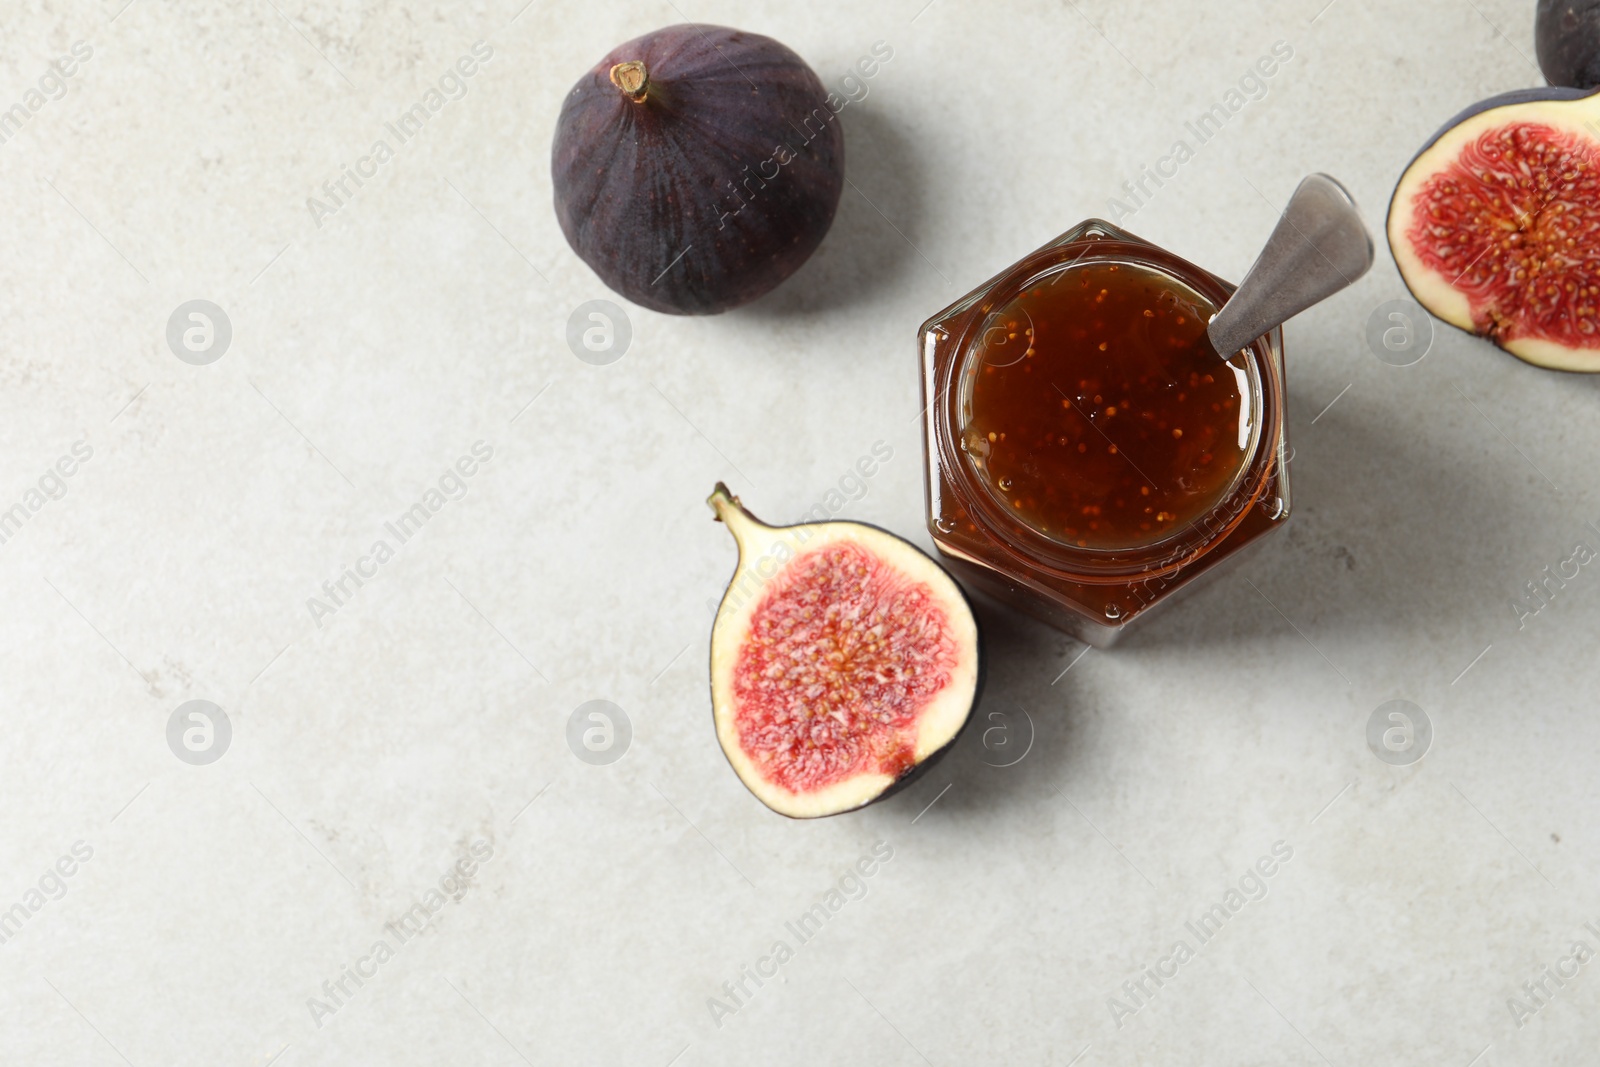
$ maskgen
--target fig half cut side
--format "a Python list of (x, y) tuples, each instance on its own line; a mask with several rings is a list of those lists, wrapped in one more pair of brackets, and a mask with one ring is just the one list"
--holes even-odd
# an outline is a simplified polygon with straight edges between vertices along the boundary
[(738, 777), (770, 809), (793, 818), (815, 818), (857, 809), (903, 788), (950, 748), (968, 721), (982, 686), (982, 650), (978, 626), (963, 591), (939, 564), (910, 543), (877, 527), (850, 521), (830, 521), (777, 528), (756, 520), (720, 482), (707, 501), (738, 542), (739, 562), (714, 621), (710, 650), (711, 701), (718, 740)]
[(1387, 234), (1400, 274), (1419, 303), (1439, 319), (1488, 339), (1515, 356), (1540, 366), (1575, 371), (1600, 372), (1600, 95), (1572, 89), (1551, 88), (1507, 93), (1482, 102), (1459, 114), (1430, 140), (1401, 176), (1390, 205)]

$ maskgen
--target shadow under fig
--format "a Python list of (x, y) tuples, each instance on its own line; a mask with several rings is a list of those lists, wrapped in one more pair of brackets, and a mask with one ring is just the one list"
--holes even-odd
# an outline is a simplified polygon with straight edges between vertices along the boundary
[(1073, 670), (1065, 670), (1086, 645), (979, 593), (970, 597), (984, 639), (986, 678), (982, 694), (961, 737), (943, 760), (899, 798), (889, 801), (912, 819), (936, 800), (945, 818), (965, 812), (981, 813), (993, 807), (997, 795), (1037, 797), (1051, 795), (1052, 787), (1075, 779), (1073, 762), (1091, 757), (1086, 728), (1092, 714)]
[(915, 179), (924, 169), (913, 144), (892, 120), (870, 106), (848, 106), (837, 117), (844, 127), (846, 182), (831, 230), (808, 262), (772, 292), (733, 314), (776, 317), (835, 310), (868, 302), (919, 257), (906, 238), (920, 232), (924, 209), (921, 183)]

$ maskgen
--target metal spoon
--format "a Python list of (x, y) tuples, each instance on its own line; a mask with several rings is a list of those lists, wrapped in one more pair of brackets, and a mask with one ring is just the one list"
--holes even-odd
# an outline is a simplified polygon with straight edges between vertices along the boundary
[(1318, 172), (1304, 179), (1293, 195), (1264, 248), (1234, 294), (1211, 319), (1207, 334), (1217, 352), (1228, 358), (1295, 315), (1352, 284), (1370, 268), (1375, 258), (1374, 244), (1349, 193), (1337, 180)]

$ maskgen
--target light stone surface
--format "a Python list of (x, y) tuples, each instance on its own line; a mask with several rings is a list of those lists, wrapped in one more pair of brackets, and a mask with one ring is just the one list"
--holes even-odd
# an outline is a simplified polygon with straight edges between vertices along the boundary
[[(1520, 630), (1512, 604), (1522, 585), (1599, 536), (1600, 380), (1538, 371), (1443, 326), (1420, 364), (1385, 366), (1363, 340), (1369, 313), (1405, 293), (1385, 248), (1369, 277), (1287, 327), (1296, 519), (1252, 560), (1107, 653), (988, 608), (989, 684), (975, 724), (952, 756), (909, 792), (861, 813), (810, 824), (772, 816), (731, 775), (710, 728), (705, 665), (711, 608), (733, 566), (733, 543), (702, 502), (722, 478), (763, 518), (788, 522), (819, 502), (925, 545), (914, 333), (923, 318), (1115, 197), (1282, 40), (1294, 57), (1124, 225), (1229, 277), (1243, 274), (1299, 176), (1325, 169), (1348, 183), (1377, 231), (1398, 171), (1440, 122), (1484, 95), (1532, 84), (1532, 0), (1317, 0), (811, 3), (433, 2), (6, 0), (0, 106), (19, 102), (75, 40), (94, 52), (0, 149), (0, 511), (18, 503), (77, 441), (93, 455), (0, 546), (1, 908), (24, 909), (0, 951), (0, 1061), (9, 1064), (880, 1064), (1589, 1066), (1600, 1031), (1600, 964), (1588, 962), (1521, 1026), (1507, 1002), (1581, 940), (1600, 951), (1596, 764), (1600, 570), (1588, 568)], [(612, 44), (682, 18), (736, 25), (785, 40), (833, 87), (880, 40), (894, 53), (843, 111), (850, 181), (831, 235), (803, 271), (754, 307), (695, 321), (628, 308), (632, 345), (610, 366), (581, 362), (565, 343), (568, 316), (584, 301), (614, 298), (566, 246), (552, 214), (547, 155), (562, 94)], [(1421, 763), (1391, 767), (1366, 746), (1368, 717), (1391, 698), (1425, 708), (1435, 739)], [(591, 766), (568, 749), (568, 716), (590, 699), (624, 708), (633, 737), (620, 761)], [(195, 367), (167, 347), (168, 316), (197, 297), (225, 310), (233, 339), (220, 360)], [(196, 698), (225, 710), (233, 740), (215, 763), (190, 766), (167, 745), (168, 718)], [(481, 39), (494, 54), (408, 144), (384, 129)], [(385, 530), (481, 440), (493, 454), (407, 544)], [(1206, 945), (1187, 930), (1279, 842), (1293, 854)], [(387, 930), (481, 840), (493, 853), (409, 942)], [(892, 854), (805, 944), (787, 928), (878, 844)], [(319, 226), (306, 203), (381, 137), (396, 156)], [(382, 537), (397, 551), (347, 603), (317, 619), (307, 603)], [(1122, 991), (1182, 939), (1196, 950), (1146, 1004)], [(394, 954), (337, 1002), (324, 989), (383, 939)], [(771, 979), (733, 1000), (724, 990), (783, 940), (793, 951)], [(878, 441), (894, 453), (852, 498), (830, 497)]]

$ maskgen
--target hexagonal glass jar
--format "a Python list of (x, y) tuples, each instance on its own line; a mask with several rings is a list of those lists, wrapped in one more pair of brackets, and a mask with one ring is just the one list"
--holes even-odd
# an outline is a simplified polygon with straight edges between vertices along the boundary
[(975, 588), (1096, 646), (1109, 646), (1134, 623), (1240, 555), (1240, 551), (1287, 522), (1290, 510), (1284, 409), (1285, 387), (1281, 330), (1263, 336), (1236, 361), (1249, 374), (1250, 442), (1218, 504), (1190, 522), (1153, 533), (1148, 543), (1089, 548), (1050, 536), (1011, 515), (978, 476), (960, 444), (963, 409), (980, 365), (990, 318), (1033, 286), (1086, 263), (1124, 263), (1166, 275), (1220, 307), (1236, 287), (1152, 243), (1098, 220), (1088, 220), (1028, 255), (924, 323), (920, 333), (928, 525), (933, 541), (955, 573)]

